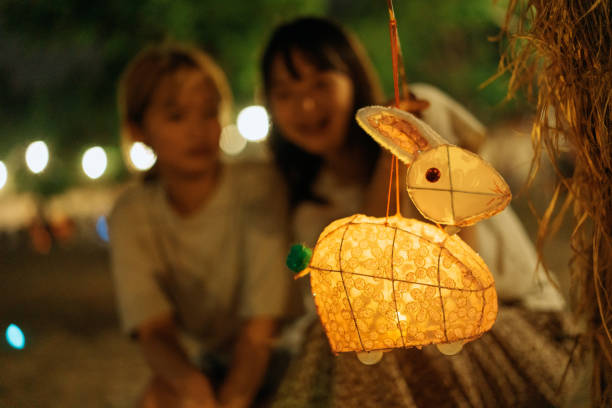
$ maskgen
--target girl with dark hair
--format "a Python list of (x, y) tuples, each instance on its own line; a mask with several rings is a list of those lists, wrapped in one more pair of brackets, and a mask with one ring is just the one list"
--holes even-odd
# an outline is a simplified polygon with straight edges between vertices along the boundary
[[(288, 184), (293, 221), (293, 240), (314, 246), (317, 236), (330, 221), (360, 212), (375, 216), (384, 216), (390, 158), (358, 125), (354, 118), (357, 110), (364, 106), (380, 104), (383, 98), (369, 61), (357, 40), (335, 23), (321, 18), (305, 17), (280, 26), (274, 32), (263, 54), (262, 69), (265, 98), (272, 117), (273, 127), (270, 143), (274, 157)], [(518, 218), (509, 208), (499, 215), (460, 232), (463, 239), (479, 250), (487, 263), (493, 267), (500, 296), (505, 300), (529, 299), (545, 305), (549, 303), (558, 309), (563, 302), (549, 284), (545, 297), (538, 286), (535, 292), (533, 274), (538, 262), (533, 247)], [(440, 90), (428, 84), (410, 84), (412, 103), (421, 107), (417, 114), (450, 142), (477, 152), (486, 135), (485, 127), (462, 106)], [(407, 217), (422, 218), (404, 192), (401, 211)], [(546, 280), (541, 272), (537, 280)], [(400, 166), (401, 174), (406, 166)]]
[[(272, 118), (273, 129), (270, 144), (274, 158), (288, 185), (290, 202), (292, 240), (313, 246), (323, 228), (333, 220), (358, 213), (384, 217), (391, 155), (383, 151), (358, 126), (353, 116), (360, 107), (379, 104), (384, 100), (365, 53), (353, 37), (336, 24), (324, 18), (298, 18), (275, 29), (264, 51), (261, 65), (265, 99)], [(320, 324), (310, 324), (303, 346), (283, 382), (274, 406), (400, 407), (431, 406), (524, 406), (557, 404), (560, 394), (547, 390), (559, 386), (562, 375), (560, 366), (566, 362), (567, 354), (552, 340), (559, 330), (558, 321), (547, 327), (538, 326), (522, 308), (500, 308), (499, 321), (484, 339), (467, 344), (462, 354), (452, 357), (442, 356), (432, 348), (401, 350), (387, 354), (377, 366), (365, 367), (352, 355), (332, 356)], [(500, 300), (518, 300), (529, 307), (527, 296), (542, 302), (543, 292), (534, 292), (533, 267), (536, 261), (532, 253), (521, 247), (519, 253), (504, 253), (506, 245), (529, 239), (522, 229), (505, 227), (521, 225), (513, 216), (498, 214), (505, 228), (492, 228), (483, 222), (478, 224), (479, 236), (487, 240), (493, 260), (484, 258), (488, 265), (497, 267), (500, 260), (507, 271), (498, 290)], [(419, 113), (421, 118), (452, 143), (476, 150), (484, 137), (484, 128), (473, 116), (445, 94), (429, 85), (415, 84), (410, 87), (416, 96), (429, 102), (415, 105), (430, 106)], [(563, 304), (558, 296), (552, 296), (540, 305), (545, 310), (558, 310)], [(412, 218), (421, 217), (406, 197), (403, 201), (402, 214)], [(314, 320), (314, 306), (309, 292), (305, 297), (312, 313), (304, 321), (304, 327)], [(526, 358), (525, 347), (533, 351)], [(573, 377), (575, 372), (570, 370), (567, 375)]]
[[(273, 122), (270, 146), (276, 163), (287, 182), (290, 203), (293, 240), (313, 245), (322, 229), (332, 220), (358, 212), (382, 216), (385, 212), (384, 203), (379, 198), (386, 194), (390, 157), (357, 124), (353, 117), (359, 108), (382, 103), (383, 97), (378, 80), (360, 43), (341, 27), (330, 20), (312, 17), (304, 17), (280, 26), (274, 32), (264, 51), (261, 64), (264, 95)], [(414, 217), (418, 214), (409, 208), (406, 212)]]
[(365, 185), (371, 180), (380, 149), (352, 118), (359, 107), (381, 103), (383, 93), (361, 46), (340, 27), (327, 20), (316, 18), (303, 18), (277, 28), (263, 54), (262, 67), (265, 97), (274, 123), (270, 143), (275, 160), (284, 173), (289, 185), (291, 202), (294, 207), (306, 200), (323, 201), (312, 188), (323, 167), (329, 166), (341, 176), (354, 176)]

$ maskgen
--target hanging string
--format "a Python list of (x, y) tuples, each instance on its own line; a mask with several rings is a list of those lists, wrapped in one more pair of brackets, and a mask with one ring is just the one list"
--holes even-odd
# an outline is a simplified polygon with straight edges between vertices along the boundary
[(395, 161), (395, 156), (392, 157), (391, 164), (389, 180), (388, 195), (387, 199), (386, 216), (385, 223), (387, 223), (389, 215), (389, 210), (391, 198), (391, 194), (393, 177), (393, 172)]
[(400, 204), (399, 183), (399, 162), (397, 156), (394, 156), (395, 166), (395, 178), (396, 186), (395, 184), (396, 198), (396, 215), (401, 215), (400, 212)]
[[(400, 57), (400, 51), (398, 45), (399, 40), (398, 37), (397, 24), (394, 13), (392, 0), (387, 0), (389, 15), (389, 26), (391, 49), (394, 85), (395, 107), (399, 107), (400, 102), (398, 61)], [(388, 218), (391, 197), (391, 193), (394, 168), (395, 170), (395, 174), (396, 210), (396, 214), (400, 215), (399, 184), (399, 162), (396, 156), (393, 155), (391, 162), (387, 203), (386, 222)], [(405, 84), (405, 78), (402, 77), (405, 87), (404, 91), (407, 92), (407, 87)]]
[(395, 106), (398, 107), (400, 102), (399, 89), (399, 82), (398, 59), (398, 47), (397, 24), (394, 13), (393, 7), (392, 0), (387, 0), (389, 15), (390, 18), (389, 23), (391, 50), (392, 57), (393, 75), (394, 84)]

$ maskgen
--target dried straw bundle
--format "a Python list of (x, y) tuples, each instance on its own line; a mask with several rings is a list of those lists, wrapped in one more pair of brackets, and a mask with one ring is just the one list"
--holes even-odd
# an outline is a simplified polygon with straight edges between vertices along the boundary
[[(571, 237), (571, 243), (574, 254), (572, 262), (572, 292), (575, 311), (590, 324), (585, 339), (594, 352), (593, 405), (612, 406), (612, 142), (612, 33), (610, 0), (510, 0), (504, 30), (509, 43), (500, 62), (500, 72), (509, 72), (511, 76), (508, 96), (512, 98), (519, 89), (525, 89), (529, 96), (537, 95), (537, 119), (532, 130), (532, 138), (536, 154), (533, 162), (530, 182), (537, 171), (542, 149), (546, 150), (558, 173), (560, 182), (539, 224), (538, 245), (540, 252), (545, 239), (556, 232), (567, 209), (573, 207), (575, 227)], [(565, 145), (575, 157), (575, 169), (572, 176), (564, 177), (557, 167), (557, 158)], [(562, 204), (559, 199), (565, 191), (568, 195)]]

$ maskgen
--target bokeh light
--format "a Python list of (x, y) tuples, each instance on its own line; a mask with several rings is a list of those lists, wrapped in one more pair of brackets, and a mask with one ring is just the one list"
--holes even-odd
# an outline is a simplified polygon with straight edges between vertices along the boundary
[(237, 126), (239, 131), (246, 140), (253, 141), (260, 141), (266, 139), (269, 129), (269, 118), (266, 109), (262, 106), (255, 105), (244, 108), (238, 115), (237, 120)]
[(45, 142), (41, 141), (34, 141), (27, 147), (25, 157), (26, 163), (28, 167), (32, 172), (36, 174), (42, 172), (46, 167), (48, 163), (49, 159), (49, 151), (47, 146)]
[(6, 165), (1, 161), (0, 162), (0, 190), (6, 185), (8, 177), (8, 173)]
[(105, 216), (101, 216), (97, 219), (96, 226), (96, 230), (99, 237), (105, 242), (109, 242), (110, 238), (109, 237), (108, 226), (107, 221)]
[(5, 336), (7, 341), (10, 346), (16, 349), (23, 349), (25, 346), (25, 337), (22, 331), (18, 326), (14, 324), (10, 324), (6, 329)]
[(223, 128), (220, 139), (219, 143), (221, 150), (225, 153), (229, 155), (236, 155), (240, 153), (245, 148), (247, 144), (247, 140), (242, 136), (238, 130), (237, 126), (232, 124), (227, 126)]
[(82, 166), (83, 170), (88, 177), (92, 179), (96, 179), (103, 175), (107, 167), (108, 162), (106, 153), (102, 147), (97, 146), (87, 149), (83, 155), (82, 162)]
[(146, 145), (140, 142), (134, 142), (130, 149), (129, 155), (131, 162), (136, 169), (140, 171), (145, 171), (151, 168), (155, 163), (157, 158), (153, 150)]

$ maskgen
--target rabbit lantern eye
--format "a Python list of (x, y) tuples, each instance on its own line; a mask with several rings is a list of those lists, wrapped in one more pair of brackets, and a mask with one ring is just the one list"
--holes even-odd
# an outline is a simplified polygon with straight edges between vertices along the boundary
[(437, 182), (440, 178), (441, 174), (439, 169), (432, 167), (427, 170), (425, 176), (428, 181), (432, 183), (433, 183)]

